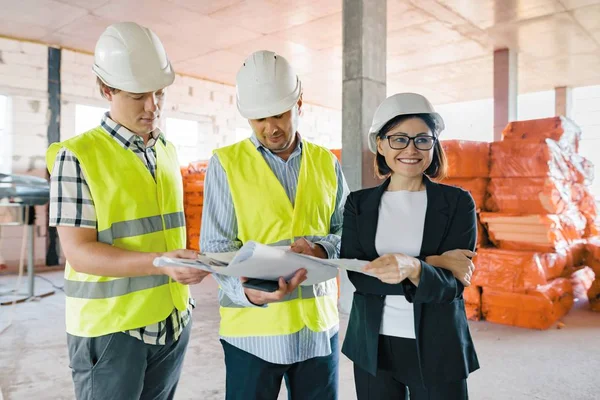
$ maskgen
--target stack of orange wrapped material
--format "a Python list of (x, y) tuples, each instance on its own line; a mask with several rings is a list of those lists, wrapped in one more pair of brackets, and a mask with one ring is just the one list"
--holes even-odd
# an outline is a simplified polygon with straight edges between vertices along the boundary
[[(454, 140), (440, 141), (447, 157), (448, 165), (447, 177), (440, 183), (459, 187), (469, 192), (473, 198), (478, 212), (485, 210), (489, 178), (489, 154), (490, 144), (487, 142)], [(488, 244), (487, 234), (484, 227), (478, 219), (477, 248), (480, 248)]]
[(543, 215), (535, 214), (527, 215), (496, 213), (481, 213), (480, 218), (486, 226), (491, 243), (502, 249), (513, 250), (523, 250), (545, 252), (550, 252), (567, 247), (572, 243), (580, 239), (584, 234), (586, 226), (586, 219), (576, 210), (571, 210), (564, 214), (553, 214)]
[(490, 144), (486, 142), (473, 141), (453, 140), (440, 141), (447, 158), (448, 164), (448, 178), (487, 178), (489, 175), (489, 152)]
[[(560, 319), (572, 307), (572, 287), (566, 283), (568, 279), (559, 278), (563, 272), (568, 261), (568, 253), (565, 249), (550, 253), (543, 253), (528, 251), (506, 250), (489, 248), (479, 249), (474, 260), (476, 267), (472, 280), (473, 284), (482, 287), (482, 317), (490, 322), (513, 325), (526, 328), (547, 329)], [(564, 301), (563, 296), (570, 297), (570, 301)], [(523, 307), (519, 308), (519, 302), (523, 302)]]
[(490, 146), (489, 142), (450, 140), (440, 142), (444, 150), (447, 158), (448, 164), (447, 178), (442, 181), (442, 183), (462, 188), (470, 192), (479, 211), (484, 209), (487, 190), (489, 171), (489, 150)]
[(591, 175), (589, 162), (577, 154), (581, 131), (572, 121), (562, 117), (545, 119), (512, 122), (503, 130), (503, 141), (492, 143), (490, 147), (490, 182), (485, 206), (490, 212), (481, 213), (480, 219), (487, 229), (490, 241), (498, 248), (494, 249), (479, 249), (475, 259), (476, 269), (472, 283), (482, 287), (482, 314), (484, 319), (493, 322), (538, 329), (547, 329), (568, 312), (573, 303), (572, 276), (584, 276), (583, 273), (573, 274), (584, 266), (584, 242), (588, 221), (578, 206), (584, 194), (575, 186), (589, 183)]
[[(571, 155), (564, 152), (556, 142), (548, 138), (542, 142), (531, 140), (493, 142), (491, 146), (490, 157), (490, 178), (542, 178), (551, 177), (557, 180), (575, 183), (583, 183), (590, 178), (584, 168), (580, 169), (575, 167), (571, 161)], [(585, 161), (586, 167), (589, 162)]]
[(577, 153), (579, 149), (579, 144), (581, 137), (581, 129), (571, 120), (562, 116), (532, 120), (515, 121), (508, 124), (502, 132), (502, 139), (507, 141), (518, 140), (532, 140), (542, 142), (548, 138), (556, 141), (563, 150), (568, 153)]
[(208, 161), (200, 161), (189, 164), (189, 166), (181, 168), (184, 188), (184, 209), (186, 222), (187, 240), (187, 248), (199, 251), (199, 244), (201, 223), (204, 191), (204, 182)]
[(490, 288), (483, 288), (482, 297), (482, 315), (485, 320), (495, 323), (510, 325), (533, 329), (549, 329), (571, 309), (573, 304), (573, 289), (571, 281), (565, 278), (558, 278), (543, 286), (518, 292), (512, 292)]
[(489, 211), (509, 213), (548, 214), (558, 214), (564, 212), (571, 203), (572, 197), (570, 186), (567, 182), (549, 177), (543, 178), (492, 178), (489, 183), (488, 188), (489, 196), (486, 202), (486, 207)]
[(491, 288), (513, 292), (523, 291), (527, 289), (534, 289), (538, 286), (545, 285), (551, 280), (560, 277), (566, 266), (568, 258), (566, 249), (551, 253), (543, 253), (528, 251), (518, 251), (487, 248), (478, 250), (474, 262), (476, 269), (472, 278), (472, 284), (486, 288)]
[(576, 154), (581, 134), (580, 129), (571, 121), (563, 117), (556, 117), (537, 120), (510, 122), (503, 132), (503, 141), (492, 143), (490, 155), (490, 173), (491, 179), (488, 187), (489, 195), (486, 206), (493, 214), (482, 215), (482, 221), (487, 224), (490, 240), (499, 247), (507, 249), (551, 252), (558, 248), (567, 247), (587, 234), (590, 217), (583, 214), (579, 205), (583, 196), (582, 190), (576, 187), (590, 181), (591, 175), (588, 161)]

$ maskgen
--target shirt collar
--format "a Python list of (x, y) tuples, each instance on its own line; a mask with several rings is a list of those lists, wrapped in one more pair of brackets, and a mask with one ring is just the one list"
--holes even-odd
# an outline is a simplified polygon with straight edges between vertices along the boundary
[[(273, 154), (271, 151), (261, 144), (257, 137), (255, 133), (253, 133), (250, 138), (251, 141), (255, 147), (259, 150), (261, 149), (265, 151), (270, 152)], [(301, 153), (303, 145), (301, 136), (298, 132), (296, 135), (297, 139), (297, 145), (292, 154), (293, 155), (297, 153)]]
[(166, 140), (161, 130), (157, 127), (151, 134), (151, 136), (148, 142), (144, 147), (143, 143), (143, 139), (129, 130), (125, 127), (117, 123), (111, 119), (108, 112), (104, 114), (104, 115), (101, 121), (102, 128), (122, 146), (127, 150), (133, 143), (141, 143), (142, 147), (149, 148), (153, 147), (156, 143), (156, 141), (160, 139), (163, 144), (166, 144)]

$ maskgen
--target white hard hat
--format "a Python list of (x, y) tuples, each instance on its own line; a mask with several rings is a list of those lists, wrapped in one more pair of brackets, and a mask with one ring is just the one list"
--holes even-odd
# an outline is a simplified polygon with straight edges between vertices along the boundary
[(120, 22), (109, 26), (102, 34), (98, 40), (95, 49), (95, 56), (93, 68), (94, 73), (109, 87), (133, 93), (142, 93), (153, 92), (164, 88), (172, 84), (175, 78), (175, 74), (161, 41), (152, 31), (133, 22)]
[(443, 119), (434, 109), (432, 105), (424, 96), (414, 93), (398, 93), (387, 98), (380, 104), (375, 113), (369, 133), (369, 148), (373, 153), (377, 153), (377, 135), (387, 122), (400, 115), (421, 114), (430, 114), (436, 122), (437, 128), (435, 134), (439, 134), (444, 130), (445, 126)]
[(298, 101), (302, 93), (301, 83), (291, 66), (285, 58), (273, 52), (263, 50), (251, 54), (245, 61), (237, 74), (236, 81), (236, 98), (238, 110), (245, 119), (260, 119), (281, 114), (293, 108)]

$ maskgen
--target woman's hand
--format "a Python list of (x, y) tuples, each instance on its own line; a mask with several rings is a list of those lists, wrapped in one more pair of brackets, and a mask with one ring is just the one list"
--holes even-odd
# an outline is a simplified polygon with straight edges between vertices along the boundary
[(408, 278), (416, 285), (418, 285), (421, 271), (421, 264), (418, 259), (402, 254), (389, 254), (380, 257), (368, 264), (363, 269), (363, 271), (372, 274), (384, 283), (395, 284), (399, 283)]
[(469, 250), (459, 249), (451, 250), (444, 253), (440, 256), (435, 256), (427, 257), (426, 261), (428, 264), (443, 268), (451, 271), (456, 279), (457, 279), (466, 287), (471, 286), (471, 280), (475, 267), (471, 259), (477, 254)]

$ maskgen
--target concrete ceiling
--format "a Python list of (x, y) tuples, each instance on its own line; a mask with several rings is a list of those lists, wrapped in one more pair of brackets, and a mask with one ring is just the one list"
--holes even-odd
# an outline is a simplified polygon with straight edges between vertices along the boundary
[[(96, 40), (106, 26), (119, 20), (132, 20), (151, 27), (163, 41), (177, 72), (233, 85), (236, 71), (246, 55), (255, 50), (270, 49), (287, 57), (297, 70), (304, 84), (306, 102), (341, 109), (342, 41), (342, 0), (0, 0), (0, 35), (21, 39), (26, 39), (93, 53)], [(520, 93), (551, 89), (557, 86), (580, 86), (600, 84), (600, 0), (388, 0), (388, 92), (407, 91), (421, 92), (438, 104), (492, 97), (493, 49), (509, 46), (519, 51), (519, 89)]]

